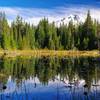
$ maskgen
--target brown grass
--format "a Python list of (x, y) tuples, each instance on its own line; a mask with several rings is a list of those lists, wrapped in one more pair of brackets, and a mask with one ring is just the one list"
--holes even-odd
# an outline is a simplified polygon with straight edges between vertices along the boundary
[(0, 55), (5, 55), (3, 56), (9, 57), (24, 56), (85, 56), (96, 57), (100, 56), (100, 54), (98, 50), (88, 51), (82, 51), (68, 50), (70, 51), (62, 50), (57, 51), (53, 50), (19, 50), (9, 51), (5, 51), (1, 50), (0, 53)]

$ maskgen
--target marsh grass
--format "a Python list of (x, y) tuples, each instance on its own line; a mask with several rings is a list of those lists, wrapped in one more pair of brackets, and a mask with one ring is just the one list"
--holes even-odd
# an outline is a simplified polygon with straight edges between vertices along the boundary
[(92, 57), (99, 57), (100, 55), (99, 51), (98, 50), (88, 51), (82, 51), (70, 50), (66, 51), (68, 50), (58, 50), (60, 51), (52, 50), (21, 50), (7, 51), (9, 50), (5, 51), (1, 50), (3, 51), (0, 51), (0, 55), (2, 56), (2, 55), (6, 57), (11, 57), (24, 56), (22, 57), (26, 56), (30, 57), (33, 56), (37, 56), (35, 57), (42, 56), (59, 56), (57, 57), (62, 56), (72, 56), (70, 57), (76, 56), (81, 57), (79, 56), (84, 56), (89, 57), (87, 56)]

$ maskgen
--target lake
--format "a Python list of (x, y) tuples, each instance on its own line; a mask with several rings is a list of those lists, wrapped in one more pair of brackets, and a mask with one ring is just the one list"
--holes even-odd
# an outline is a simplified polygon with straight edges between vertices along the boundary
[(9, 58), (1, 57), (0, 60), (0, 100), (100, 100), (100, 58), (86, 57), (58, 57), (52, 56), (54, 57), (33, 57), (27, 58), (23, 57)]

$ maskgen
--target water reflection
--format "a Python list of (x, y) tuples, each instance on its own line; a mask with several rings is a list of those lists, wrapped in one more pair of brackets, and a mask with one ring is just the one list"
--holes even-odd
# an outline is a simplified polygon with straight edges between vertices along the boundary
[(85, 58), (77, 58), (69, 57), (71, 58), (64, 57), (60, 58), (54, 57), (38, 57), (26, 58), (16, 57), (18, 58), (10, 59), (4, 58), (0, 58), (0, 100), (100, 100), (100, 65), (99, 58), (89, 58), (91, 57)]

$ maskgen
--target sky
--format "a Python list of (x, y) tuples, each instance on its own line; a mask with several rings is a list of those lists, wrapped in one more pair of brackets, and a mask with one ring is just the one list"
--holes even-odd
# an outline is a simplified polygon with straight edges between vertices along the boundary
[(9, 24), (15, 19), (17, 15), (20, 15), (25, 21), (30, 23), (31, 24), (37, 25), (41, 19), (45, 17), (49, 19), (50, 22), (55, 21), (57, 22), (64, 18), (65, 18), (66, 23), (67, 22), (69, 21), (68, 17), (71, 16), (73, 17), (74, 15), (78, 15), (80, 21), (84, 21), (84, 20), (86, 17), (87, 11), (89, 10), (91, 11), (91, 15), (93, 19), (98, 19), (96, 20), (100, 21), (100, 0), (0, 0), (0, 11), (5, 12), (6, 15), (8, 20)]

